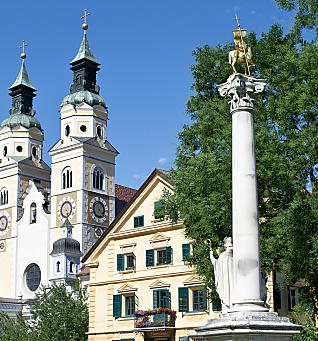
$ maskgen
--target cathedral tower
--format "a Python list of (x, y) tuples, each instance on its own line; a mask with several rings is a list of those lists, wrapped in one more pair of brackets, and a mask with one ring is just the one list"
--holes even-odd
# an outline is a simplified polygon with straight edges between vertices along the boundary
[[(44, 135), (39, 121), (34, 117), (33, 100), (36, 90), (30, 82), (25, 63), (24, 42), (23, 42), (22, 65), (15, 81), (9, 89), (12, 100), (12, 106), (9, 112), (10, 116), (2, 121), (0, 131), (0, 149), (1, 153), (0, 160), (0, 262), (2, 266), (1, 287), (1, 296), (14, 297), (31, 294), (35, 285), (39, 285), (42, 279), (47, 280), (47, 268), (48, 258), (43, 251), (42, 243), (48, 244), (49, 207), (50, 169), (42, 159), (42, 151)], [(30, 191), (35, 195), (31, 201)], [(38, 245), (36, 250), (31, 244)], [(42, 222), (42, 214), (45, 218)], [(43, 221), (47, 223), (43, 227)]]
[(114, 218), (115, 212), (115, 159), (118, 154), (117, 150), (107, 141), (106, 136), (108, 113), (105, 101), (99, 94), (100, 89), (96, 82), (96, 75), (100, 65), (91, 51), (86, 34), (87, 24), (83, 24), (84, 34), (78, 53), (70, 63), (73, 74), (73, 82), (70, 87), (70, 93), (63, 100), (61, 104), (61, 139), (48, 151), (52, 157), (52, 190), (51, 194), (52, 212), (52, 242), (60, 238), (62, 233), (61, 227), (67, 218), (73, 226), (73, 238), (80, 242), (81, 250), (85, 253), (109, 225)]

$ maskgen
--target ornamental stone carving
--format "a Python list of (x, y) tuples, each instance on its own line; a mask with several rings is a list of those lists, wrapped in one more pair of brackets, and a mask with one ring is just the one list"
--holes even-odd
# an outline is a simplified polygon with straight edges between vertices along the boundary
[(255, 95), (262, 92), (266, 84), (266, 80), (258, 79), (240, 74), (233, 74), (228, 78), (227, 82), (222, 84), (218, 86), (218, 90), (221, 96), (230, 98), (230, 112), (233, 113), (237, 110), (245, 110), (252, 111), (254, 108), (254, 99)]

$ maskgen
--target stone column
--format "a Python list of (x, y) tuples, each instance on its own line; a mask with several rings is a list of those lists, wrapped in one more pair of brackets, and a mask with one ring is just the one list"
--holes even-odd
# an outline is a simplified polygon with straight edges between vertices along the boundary
[(258, 93), (262, 92), (266, 84), (266, 80), (258, 79), (240, 74), (234, 74), (229, 77), (226, 83), (219, 85), (219, 91), (221, 96), (230, 98), (230, 109), (232, 116), (232, 206), (233, 232), (234, 290), (233, 300), (231, 299), (233, 306), (231, 311), (264, 311), (263, 302), (260, 298), (260, 265), (259, 242), (258, 206), (257, 193), (257, 183), (255, 159), (254, 132), (253, 120), (254, 106), (254, 96)]

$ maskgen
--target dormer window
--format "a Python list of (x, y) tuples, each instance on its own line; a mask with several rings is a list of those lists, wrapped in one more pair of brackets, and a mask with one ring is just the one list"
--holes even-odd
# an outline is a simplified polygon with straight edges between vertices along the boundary
[(62, 189), (72, 188), (72, 172), (71, 167), (65, 167), (62, 173)]
[(0, 192), (0, 205), (3, 205), (8, 204), (8, 189), (5, 187), (3, 187)]

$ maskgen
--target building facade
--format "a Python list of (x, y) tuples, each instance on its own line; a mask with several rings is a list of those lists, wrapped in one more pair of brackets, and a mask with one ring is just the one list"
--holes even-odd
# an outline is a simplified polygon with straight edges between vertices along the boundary
[(49, 151), (52, 161), (51, 168), (42, 160), (44, 133), (35, 111), (32, 106), (36, 90), (30, 81), (26, 68), (25, 53), (21, 53), (22, 63), (16, 80), (9, 89), (12, 103), (8, 118), (4, 118), (1, 124), (0, 133), (0, 260), (2, 267), (2, 274), (0, 280), (0, 297), (13, 301), (32, 298), (40, 286), (53, 282), (69, 284), (81, 267), (80, 258), (96, 241), (108, 227), (115, 217), (116, 190), (120, 198), (118, 202), (123, 206), (135, 191), (119, 185), (115, 191), (115, 160), (118, 152), (107, 139), (108, 110), (105, 101), (100, 95), (100, 89), (96, 80), (100, 65), (94, 56), (88, 42), (85, 25), (84, 35), (77, 54), (70, 64), (74, 76), (69, 92), (62, 101), (60, 109), (61, 130), (59, 139)]
[(145, 339), (150, 341), (187, 340), (189, 336), (195, 333), (194, 328), (202, 325), (214, 316), (213, 308), (207, 298), (207, 293), (203, 282), (189, 265), (188, 261), (192, 246), (185, 236), (182, 222), (173, 223), (165, 218), (160, 211), (161, 204), (160, 199), (164, 189), (172, 192), (173, 188), (167, 177), (167, 173), (160, 170), (155, 170), (144, 183), (129, 203), (116, 218), (110, 227), (84, 257), (83, 261), (90, 270), (89, 301), (89, 340), (140, 340)]

